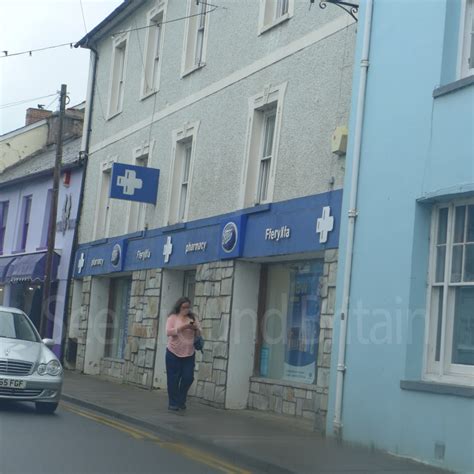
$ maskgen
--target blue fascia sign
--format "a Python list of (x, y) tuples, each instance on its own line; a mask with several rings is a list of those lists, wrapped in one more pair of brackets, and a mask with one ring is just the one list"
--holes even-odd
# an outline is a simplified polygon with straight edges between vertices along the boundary
[(74, 278), (81, 278), (85, 276), (127, 271), (192, 266), (209, 262), (227, 259), (265, 257), (322, 251), (338, 247), (342, 199), (342, 190), (329, 192), (275, 203), (265, 207), (245, 209), (239, 212), (188, 222), (178, 229), (172, 227), (148, 230), (143, 237), (135, 235), (123, 236), (109, 239), (105, 242), (90, 243), (79, 246), (76, 256)]
[(157, 198), (159, 178), (160, 173), (159, 169), (152, 168), (119, 163), (114, 163), (112, 167), (112, 171), (110, 193), (110, 197), (117, 199), (156, 204)]

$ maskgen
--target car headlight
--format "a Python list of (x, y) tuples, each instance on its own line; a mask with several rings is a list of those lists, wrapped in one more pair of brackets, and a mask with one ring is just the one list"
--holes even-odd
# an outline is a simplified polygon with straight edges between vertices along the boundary
[(57, 360), (51, 360), (49, 363), (45, 364), (40, 364), (37, 369), (38, 374), (41, 375), (45, 375), (56, 376), (61, 374), (62, 370), (62, 368), (60, 364)]

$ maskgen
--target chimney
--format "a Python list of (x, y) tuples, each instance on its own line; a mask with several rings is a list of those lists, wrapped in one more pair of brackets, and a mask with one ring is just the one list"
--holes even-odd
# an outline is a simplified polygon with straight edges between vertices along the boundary
[(39, 121), (47, 118), (51, 116), (52, 115), (52, 111), (43, 109), (41, 108), (28, 108), (26, 112), (26, 116), (25, 123), (26, 126)]

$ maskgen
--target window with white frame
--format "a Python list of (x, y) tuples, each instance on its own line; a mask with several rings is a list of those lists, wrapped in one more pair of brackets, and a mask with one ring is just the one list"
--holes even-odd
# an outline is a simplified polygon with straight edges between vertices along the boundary
[(185, 75), (205, 65), (207, 44), (208, 26), (209, 17), (208, 10), (208, 4), (204, 1), (188, 0), (188, 12), (186, 24), (186, 33), (184, 45), (182, 67), (182, 75)]
[(430, 273), (430, 286), (428, 302), (429, 310), (426, 375), (428, 379), (464, 385), (474, 385), (474, 198), (469, 201), (456, 202), (436, 207), (433, 212), (432, 243)]
[(285, 21), (292, 17), (294, 12), (294, 0), (260, 0), (259, 32), (260, 34)]
[(183, 129), (173, 132), (173, 160), (171, 172), (171, 177), (168, 212), (167, 224), (172, 224), (185, 221), (187, 219), (193, 166), (196, 136), (199, 125), (200, 124), (196, 123), (191, 125), (186, 125)]
[(161, 62), (163, 38), (164, 4), (162, 3), (158, 7), (151, 10), (148, 14), (145, 55), (144, 60), (144, 70), (142, 86), (142, 97), (146, 97), (159, 90), (159, 82), (161, 66)]
[[(128, 228), (128, 232), (134, 232), (143, 230), (145, 228), (147, 203), (135, 202), (131, 202), (130, 205), (129, 217)], [(135, 162), (135, 166), (148, 167), (148, 153), (140, 156), (136, 157)]]
[(113, 41), (113, 54), (110, 84), (109, 99), (109, 109), (108, 114), (110, 118), (121, 112), (123, 104), (126, 69), (126, 58), (127, 52), (128, 34), (117, 37)]
[(108, 161), (101, 164), (101, 175), (99, 187), (99, 192), (97, 197), (95, 221), (94, 238), (97, 239), (108, 237), (111, 215), (111, 203), (110, 196), (112, 161)]
[(470, 75), (474, 75), (474, 0), (465, 0), (465, 6), (464, 13), (461, 24), (461, 42), (460, 46), (461, 50), (461, 77), (465, 77)]
[(249, 125), (247, 133), (246, 163), (242, 185), (242, 197), (241, 202), (244, 208), (272, 201), (278, 148), (281, 125), (282, 103), (287, 84), (281, 86), (267, 89), (262, 93), (249, 100)]

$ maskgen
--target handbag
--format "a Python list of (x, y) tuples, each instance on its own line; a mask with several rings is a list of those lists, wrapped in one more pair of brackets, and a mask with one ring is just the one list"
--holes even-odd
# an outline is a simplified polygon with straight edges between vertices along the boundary
[(195, 350), (198, 350), (202, 352), (204, 347), (204, 340), (201, 335), (197, 336), (196, 336), (194, 340), (194, 346)]

